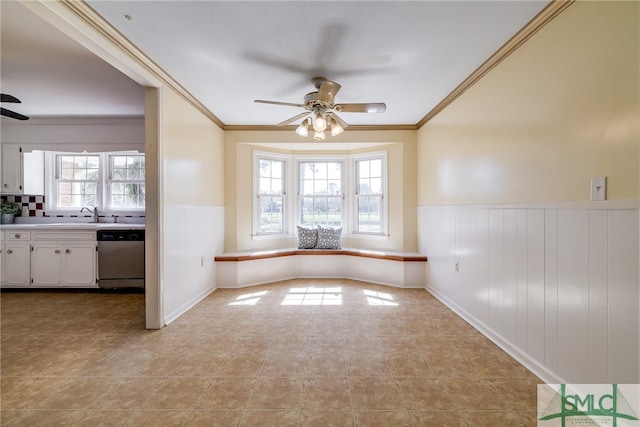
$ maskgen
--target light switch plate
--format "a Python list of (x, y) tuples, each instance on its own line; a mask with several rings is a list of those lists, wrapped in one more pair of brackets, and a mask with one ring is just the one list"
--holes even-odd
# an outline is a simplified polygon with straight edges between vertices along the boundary
[(602, 201), (606, 200), (606, 177), (591, 177), (591, 201)]

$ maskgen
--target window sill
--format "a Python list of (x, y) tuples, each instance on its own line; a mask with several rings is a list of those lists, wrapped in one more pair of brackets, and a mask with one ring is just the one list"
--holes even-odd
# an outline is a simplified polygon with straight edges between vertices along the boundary
[(282, 233), (274, 234), (276, 233), (272, 234), (255, 234), (251, 236), (253, 241), (270, 240), (277, 240), (292, 239), (296, 237), (288, 233)]
[(356, 233), (348, 233), (350, 234), (345, 234), (341, 237), (348, 239), (367, 240), (387, 241), (391, 238), (389, 234), (376, 234)]

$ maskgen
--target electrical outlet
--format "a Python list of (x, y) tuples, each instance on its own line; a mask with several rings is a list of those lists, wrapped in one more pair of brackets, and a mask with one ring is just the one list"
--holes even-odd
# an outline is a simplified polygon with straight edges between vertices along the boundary
[(459, 263), (460, 262), (455, 262), (455, 269), (456, 273), (459, 273), (460, 272)]
[(602, 201), (606, 200), (606, 177), (591, 177), (591, 201)]

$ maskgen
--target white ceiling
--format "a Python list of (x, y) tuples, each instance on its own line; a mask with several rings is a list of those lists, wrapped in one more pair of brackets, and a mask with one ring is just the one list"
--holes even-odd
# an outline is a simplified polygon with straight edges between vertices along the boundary
[[(226, 125), (273, 125), (299, 113), (296, 108), (253, 103), (254, 98), (302, 104), (304, 94), (313, 90), (310, 79), (317, 75), (339, 82), (343, 86), (335, 99), (340, 102), (385, 102), (388, 108), (384, 114), (343, 113), (342, 118), (351, 124), (376, 125), (414, 125), (501, 46), (547, 5), (548, 1), (165, 1), (111, 1), (89, 0), (88, 4), (172, 76)], [(29, 115), (137, 115), (143, 112), (142, 88), (17, 3), (2, 1), (2, 40), (0, 85), (3, 93), (10, 93), (24, 102), (14, 110)]]

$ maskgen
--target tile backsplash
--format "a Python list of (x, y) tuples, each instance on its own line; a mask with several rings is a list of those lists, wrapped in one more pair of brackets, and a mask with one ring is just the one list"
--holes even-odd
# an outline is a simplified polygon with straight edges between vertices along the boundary
[[(16, 202), (24, 208), (26, 206), (29, 212), (29, 217), (40, 217), (45, 218), (49, 217), (66, 218), (93, 218), (93, 214), (87, 214), (78, 212), (78, 214), (68, 214), (64, 215), (60, 214), (54, 214), (50, 215), (45, 212), (45, 195), (0, 195), (0, 199), (3, 202)], [(144, 213), (139, 215), (124, 215), (120, 218), (140, 218), (144, 219)]]
[(20, 204), (24, 209), (25, 205), (28, 208), (30, 217), (41, 216), (39, 217), (46, 216), (44, 208), (44, 203), (45, 195), (2, 195), (0, 198), (3, 202), (14, 202)]

